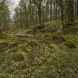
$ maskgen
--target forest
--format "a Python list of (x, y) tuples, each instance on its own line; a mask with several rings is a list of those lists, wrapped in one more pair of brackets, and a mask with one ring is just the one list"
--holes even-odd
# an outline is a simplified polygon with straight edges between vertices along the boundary
[(0, 78), (78, 78), (78, 0), (20, 0), (15, 8), (10, 6), (15, 4), (10, 4), (10, 1), (15, 1), (13, 0), (0, 0)]

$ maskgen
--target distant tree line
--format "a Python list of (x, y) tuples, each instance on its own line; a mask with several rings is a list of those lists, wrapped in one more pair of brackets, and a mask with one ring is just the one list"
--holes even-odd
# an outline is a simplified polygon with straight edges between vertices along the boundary
[(19, 26), (24, 27), (31, 26), (37, 24), (42, 24), (48, 22), (52, 22), (52, 20), (60, 19), (62, 22), (63, 27), (66, 27), (66, 25), (72, 25), (74, 22), (74, 17), (78, 16), (78, 1), (76, 0), (21, 0), (18, 7), (16, 9), (16, 14), (15, 19), (16, 19), (15, 21), (18, 27)]
[[(33, 26), (40, 25), (45, 23), (49, 23), (53, 21), (54, 20), (61, 20), (62, 26), (63, 24), (63, 29), (67, 28), (73, 25), (75, 20), (76, 18), (77, 20), (78, 12), (78, 0), (20, 0), (20, 2), (17, 8), (15, 9), (16, 13), (14, 17), (14, 22), (16, 26), (17, 27), (21, 28), (25, 28)], [(0, 26), (1, 26), (0, 28), (4, 26), (7, 27), (6, 25), (7, 25), (10, 20), (9, 19), (9, 12), (8, 7), (6, 1), (8, 0), (2, 0), (0, 3)]]

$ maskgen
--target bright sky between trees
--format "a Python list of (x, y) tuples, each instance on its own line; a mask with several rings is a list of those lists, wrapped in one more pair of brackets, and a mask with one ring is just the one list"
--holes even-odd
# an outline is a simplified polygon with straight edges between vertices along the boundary
[(11, 15), (12, 18), (15, 13), (15, 11), (14, 11), (16, 7), (17, 7), (20, 0), (8, 0), (9, 2), (9, 8)]

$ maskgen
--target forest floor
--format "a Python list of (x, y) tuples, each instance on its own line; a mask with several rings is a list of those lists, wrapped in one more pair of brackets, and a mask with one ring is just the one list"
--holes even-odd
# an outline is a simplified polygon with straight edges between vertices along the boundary
[(61, 33), (57, 32), (36, 32), (38, 33), (30, 32), (31, 33), (24, 31), (23, 32), (11, 33), (5, 34), (0, 37), (0, 78), (78, 78), (78, 34), (65, 34), (65, 35)]

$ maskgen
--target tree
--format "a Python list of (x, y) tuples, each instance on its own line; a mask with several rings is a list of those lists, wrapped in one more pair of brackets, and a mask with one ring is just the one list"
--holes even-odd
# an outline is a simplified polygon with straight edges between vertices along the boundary
[(74, 20), (73, 18), (74, 16), (74, 0), (65, 0), (64, 13), (65, 22), (63, 22), (67, 25), (72, 25)]
[(50, 21), (52, 21), (52, 5), (53, 1), (52, 0), (48, 1), (50, 2), (49, 6), (50, 4)]
[(63, 0), (57, 0), (58, 7), (59, 6), (60, 6), (61, 14), (61, 18), (62, 24), (64, 27), (64, 4)]
[(18, 7), (16, 8), (15, 21), (16, 25), (20, 27), (18, 28), (24, 28), (28, 27), (28, 19), (29, 15), (28, 10), (26, 3), (26, 0), (21, 0)]
[(3, 31), (7, 30), (9, 21), (9, 11), (8, 6), (6, 2), (6, 0), (2, 0), (0, 3), (0, 29), (1, 31), (5, 30)]
[[(61, 9), (61, 17), (63, 28), (63, 30), (65, 30), (70, 29), (73, 24), (74, 24), (74, 0), (59, 0), (58, 3)], [(70, 30), (68, 30), (68, 31), (69, 31)]]
[(41, 11), (42, 1), (44, 0), (32, 0), (35, 5), (37, 8), (38, 12), (39, 24), (41, 24)]
[(77, 4), (77, 17), (78, 15), (78, 0), (76, 0)]

